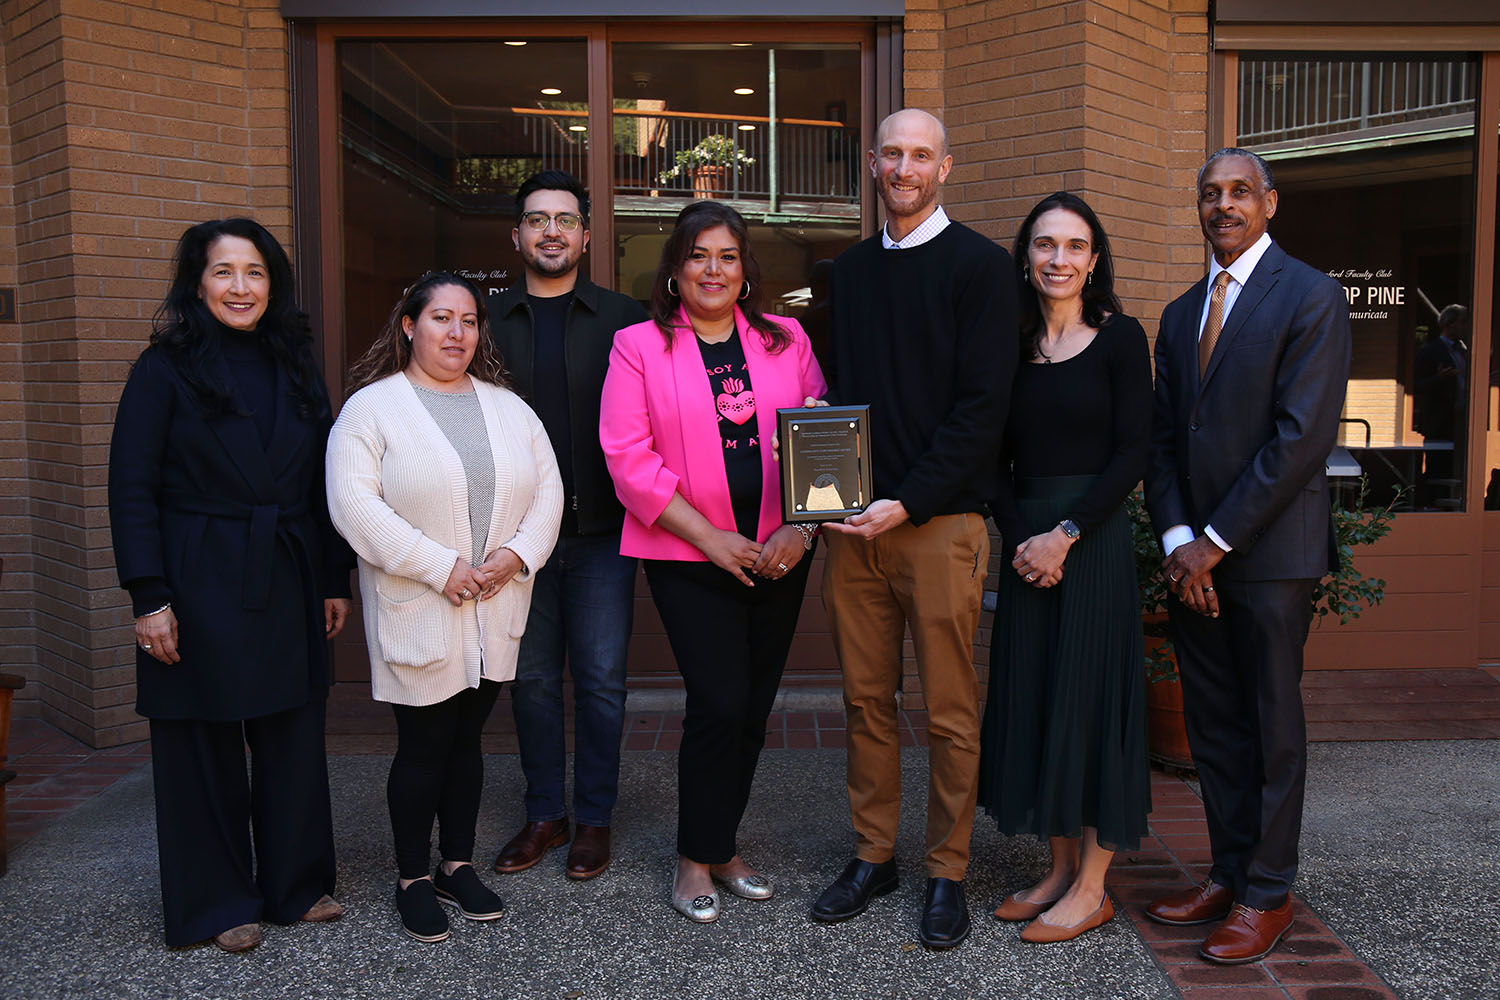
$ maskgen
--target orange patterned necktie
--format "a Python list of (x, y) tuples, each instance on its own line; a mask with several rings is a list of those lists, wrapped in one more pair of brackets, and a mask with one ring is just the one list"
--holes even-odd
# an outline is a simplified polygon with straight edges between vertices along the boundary
[(1229, 282), (1232, 276), (1225, 270), (1220, 272), (1216, 278), (1206, 322), (1198, 344), (1198, 356), (1200, 381), (1204, 375), (1223, 326), (1225, 301)]

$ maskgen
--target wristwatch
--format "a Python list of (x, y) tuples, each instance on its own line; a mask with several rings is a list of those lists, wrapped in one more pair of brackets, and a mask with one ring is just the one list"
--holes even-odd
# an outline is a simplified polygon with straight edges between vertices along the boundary
[(1071, 519), (1064, 519), (1057, 525), (1069, 539), (1076, 540), (1081, 536), (1081, 528)]

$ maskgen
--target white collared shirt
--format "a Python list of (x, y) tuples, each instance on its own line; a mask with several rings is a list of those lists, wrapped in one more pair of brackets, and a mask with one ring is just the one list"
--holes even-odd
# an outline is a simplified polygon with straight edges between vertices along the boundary
[(886, 249), (910, 249), (928, 242), (937, 236), (949, 225), (950, 220), (940, 204), (930, 216), (899, 241), (892, 240), (888, 231), (888, 222), (881, 229), (882, 246)]
[[(1264, 231), (1256, 242), (1226, 268), (1219, 264), (1216, 258), (1211, 256), (1207, 287), (1211, 290), (1220, 272), (1227, 271), (1231, 279), (1225, 289), (1223, 316), (1226, 323), (1239, 294), (1272, 241), (1268, 233)], [(1163, 552), (1168, 556), (1177, 547), (1193, 539), (1194, 535), (1190, 526), (1181, 523), (1166, 530), (1162, 537)], [(1217, 546), (1226, 552), (1232, 551), (1232, 547), (1210, 525), (1206, 525), (1204, 532)], [(1205, 296), (1197, 334), (1201, 340), (1211, 305), (1212, 292)]]
[(1268, 233), (1263, 232), (1256, 242), (1226, 268), (1220, 265), (1215, 257), (1211, 257), (1208, 278), (1209, 294), (1205, 296), (1198, 327), (1200, 339), (1205, 326), (1212, 299), (1212, 288), (1220, 272), (1228, 271), (1231, 279), (1226, 288), (1223, 315), (1226, 325), (1239, 294), (1272, 241)]

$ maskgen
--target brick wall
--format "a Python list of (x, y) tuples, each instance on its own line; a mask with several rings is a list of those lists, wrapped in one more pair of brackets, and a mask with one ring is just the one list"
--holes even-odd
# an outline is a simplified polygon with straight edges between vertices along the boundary
[(115, 580), (106, 509), (106, 461), (114, 407), (127, 370), (149, 335), (151, 316), (164, 291), (174, 242), (188, 224), (212, 217), (250, 213), (287, 240), (291, 221), (286, 33), (276, 0), (218, 3), (201, 0), (106, 0), (36, 3), (0, 1), (8, 140), (4, 145), (17, 208), (13, 232), (22, 324), (14, 348), (9, 327), (0, 332), (0, 346), (18, 353), (22, 372), (20, 413), (0, 409), (0, 420), (23, 421), (24, 469), (18, 481), (5, 474), (4, 516), (22, 519), (14, 578), (7, 558), (6, 586), (30, 608), (6, 635), (7, 650), (34, 651), (34, 662), (25, 665), (43, 718), (98, 746), (144, 737), (144, 725), (133, 712), (133, 653), (128, 605)]
[[(34, 676), (34, 658), (30, 652), (30, 619), (29, 576), (29, 537), (27, 512), (24, 426), (20, 369), (20, 325), (0, 322), (0, 559), (4, 560), (0, 575), (0, 671)], [(17, 257), (13, 238), (16, 217), (13, 187), (8, 75), (0, 72), (0, 287), (14, 288), (17, 283)], [(35, 694), (32, 685), (17, 694), (22, 701)]]

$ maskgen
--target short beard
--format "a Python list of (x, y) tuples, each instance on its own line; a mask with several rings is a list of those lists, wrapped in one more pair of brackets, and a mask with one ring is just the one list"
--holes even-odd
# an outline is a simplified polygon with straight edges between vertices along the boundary
[(897, 210), (888, 196), (890, 185), (880, 185), (878, 192), (883, 206), (888, 216), (893, 217), (905, 217), (919, 214), (937, 202), (937, 190), (926, 192), (927, 197), (909, 210)]
[(557, 277), (577, 268), (581, 260), (581, 254), (574, 256), (565, 255), (553, 258), (548, 258), (534, 252), (529, 254), (522, 253), (523, 263), (527, 269), (544, 276), (551, 277)]

